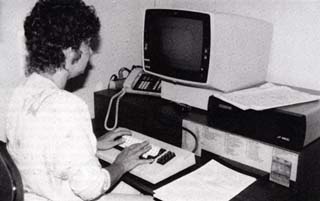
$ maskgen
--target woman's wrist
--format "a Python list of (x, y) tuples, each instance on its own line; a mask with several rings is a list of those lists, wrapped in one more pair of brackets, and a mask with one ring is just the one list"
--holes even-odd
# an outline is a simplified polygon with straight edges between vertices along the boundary
[(111, 182), (111, 186), (112, 186), (119, 181), (122, 176), (126, 173), (126, 170), (122, 164), (118, 163), (114, 163), (112, 164), (111, 164), (105, 168), (110, 174)]

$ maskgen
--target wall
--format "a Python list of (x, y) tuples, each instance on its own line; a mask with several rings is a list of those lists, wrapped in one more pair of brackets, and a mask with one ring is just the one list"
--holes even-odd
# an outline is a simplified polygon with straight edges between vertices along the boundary
[(0, 67), (0, 136), (0, 141), (2, 138), (2, 134), (4, 134), (5, 120), (5, 116), (10, 95), (13, 88), (23, 79), (24, 75), (23, 71), (24, 57), (23, 34), (23, 20), (26, 14), (32, 6), (34, 1), (19, 0), (9, 1), (2, 0), (0, 3)]

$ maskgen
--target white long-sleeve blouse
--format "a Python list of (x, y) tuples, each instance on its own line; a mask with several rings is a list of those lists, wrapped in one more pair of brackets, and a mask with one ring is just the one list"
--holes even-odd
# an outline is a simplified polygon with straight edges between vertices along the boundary
[(110, 186), (110, 176), (108, 172), (100, 166), (99, 162), (96, 156), (96, 139), (93, 133), (92, 128), (90, 115), (86, 104), (77, 96), (64, 90), (59, 89), (52, 81), (38, 74), (34, 73), (27, 78), (25, 82), (15, 89), (10, 103), (9, 104), (6, 133), (8, 142), (8, 150), (16, 164), (22, 176), (25, 193), (25, 200), (75, 201), (92, 200), (105, 192)]

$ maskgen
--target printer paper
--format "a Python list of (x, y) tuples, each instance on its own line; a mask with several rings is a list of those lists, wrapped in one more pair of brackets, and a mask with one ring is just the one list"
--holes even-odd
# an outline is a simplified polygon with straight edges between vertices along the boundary
[(256, 179), (250, 176), (245, 175), (226, 167), (219, 163), (213, 160), (212, 160), (200, 168), (191, 173), (172, 182), (156, 190), (155, 191), (154, 197), (164, 201), (227, 201), (231, 199), (255, 181)]
[(291, 105), (308, 102), (319, 100), (320, 96), (307, 93), (293, 89), (287, 86), (279, 86), (271, 83), (267, 83), (261, 86), (250, 88), (233, 92), (227, 93), (220, 93), (214, 94), (214, 96), (239, 108), (243, 110), (253, 109), (258, 111), (268, 109)]

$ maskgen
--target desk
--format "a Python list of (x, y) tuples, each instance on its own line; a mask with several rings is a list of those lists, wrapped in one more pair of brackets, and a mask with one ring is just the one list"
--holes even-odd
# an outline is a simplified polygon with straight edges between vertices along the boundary
[[(150, 136), (178, 146), (181, 144), (182, 119), (190, 112), (180, 106), (168, 101), (155, 97), (128, 94), (124, 96), (120, 102), (119, 115), (119, 125), (125, 127), (132, 129)], [(284, 187), (269, 181), (269, 175), (261, 171), (255, 170), (249, 167), (207, 152), (203, 152), (201, 158), (197, 158), (197, 164), (155, 185), (136, 177), (128, 172), (123, 178), (124, 181), (146, 194), (152, 195), (154, 190), (167, 183), (186, 174), (191, 171), (199, 167), (209, 160), (214, 159), (221, 163), (238, 171), (256, 177), (258, 180), (236, 196), (230, 201), (293, 201), (297, 200), (296, 194), (292, 189)], [(105, 132), (103, 125), (106, 109), (109, 99), (115, 92), (111, 90), (96, 92), (94, 97), (95, 105), (95, 113), (94, 128), (97, 136)], [(192, 112), (205, 120), (206, 116), (204, 111), (194, 110)], [(102, 162), (103, 166), (107, 164)]]
[[(122, 180), (135, 188), (141, 192), (148, 195), (154, 195), (154, 190), (164, 185), (169, 183), (174, 180), (189, 173), (205, 164), (208, 160), (212, 159), (216, 160), (224, 165), (243, 173), (248, 174), (257, 178), (255, 182), (240, 193), (231, 200), (229, 201), (298, 201), (298, 200), (294, 192), (290, 189), (279, 185), (269, 181), (269, 174), (258, 173), (254, 174), (233, 167), (227, 159), (222, 159), (218, 156), (215, 156), (210, 153), (205, 153), (206, 157), (201, 158), (197, 157), (197, 164), (182, 171), (156, 184), (152, 184), (132, 174), (128, 173), (123, 176)], [(109, 164), (103, 161), (100, 161), (103, 167)]]

